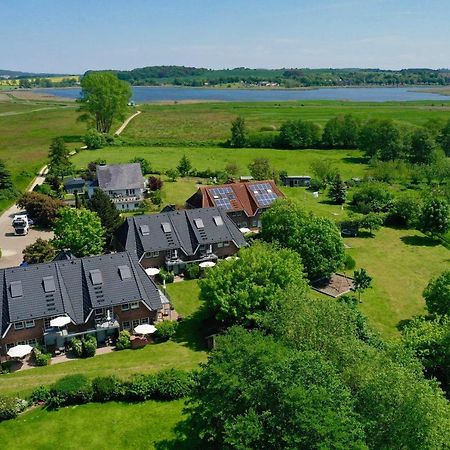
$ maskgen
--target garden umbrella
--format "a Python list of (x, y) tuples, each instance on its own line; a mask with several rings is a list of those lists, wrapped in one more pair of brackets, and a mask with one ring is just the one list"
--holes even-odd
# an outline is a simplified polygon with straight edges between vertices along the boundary
[(16, 345), (8, 350), (7, 355), (11, 357), (12, 358), (22, 358), (30, 353), (33, 349), (33, 347), (29, 345)]
[(201, 268), (208, 268), (213, 267), (217, 264), (212, 261), (206, 261), (199, 264), (200, 269)]
[(160, 270), (157, 268), (149, 268), (144, 271), (146, 272), (148, 276), (154, 276), (160, 273)]
[(70, 317), (66, 316), (60, 316), (55, 318), (50, 321), (50, 326), (53, 327), (62, 327), (70, 323), (71, 321)]
[(156, 327), (154, 325), (146, 324), (143, 324), (139, 325), (134, 328), (134, 332), (137, 334), (147, 335), (148, 334), (152, 334), (156, 331)]

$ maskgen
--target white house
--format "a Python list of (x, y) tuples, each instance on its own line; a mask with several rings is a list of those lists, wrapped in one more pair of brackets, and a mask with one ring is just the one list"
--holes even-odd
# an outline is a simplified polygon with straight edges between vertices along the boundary
[(140, 207), (141, 203), (144, 199), (145, 181), (141, 171), (141, 167), (139, 163), (131, 163), (127, 164), (107, 165), (96, 165), (97, 180), (89, 189), (88, 194), (91, 198), (95, 189), (98, 188), (104, 191), (111, 199), (115, 204), (117, 209), (122, 211), (129, 210), (133, 210)]

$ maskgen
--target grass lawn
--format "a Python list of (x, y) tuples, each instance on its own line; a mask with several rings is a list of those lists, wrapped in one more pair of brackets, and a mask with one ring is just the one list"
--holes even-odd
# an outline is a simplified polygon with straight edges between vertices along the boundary
[(366, 315), (373, 326), (381, 332), (384, 337), (392, 337), (397, 334), (396, 327), (400, 321), (411, 318), (415, 315), (423, 314), (425, 304), (422, 297), (422, 293), (430, 278), (439, 274), (450, 266), (450, 253), (443, 245), (438, 245), (418, 231), (414, 230), (401, 230), (389, 228), (383, 228), (377, 232), (375, 238), (346, 238), (344, 242), (352, 248), (347, 251), (356, 261), (358, 267), (364, 267), (373, 278), (373, 287), (362, 294), (361, 310)]
[(210, 143), (224, 142), (229, 136), (231, 121), (240, 114), (244, 117), (251, 132), (260, 131), (262, 127), (272, 126), (277, 127), (284, 121), (295, 119), (311, 120), (323, 125), (330, 118), (336, 115), (351, 113), (363, 120), (370, 118), (391, 118), (399, 122), (407, 124), (421, 125), (431, 118), (442, 118), (446, 120), (450, 109), (450, 101), (440, 101), (371, 103), (340, 101), (297, 101), (287, 102), (209, 103), (160, 105), (150, 104), (138, 105), (143, 113), (130, 123), (123, 136), (131, 139), (152, 144), (177, 145), (181, 144), (194, 145), (199, 142)]
[(57, 411), (50, 411), (38, 409), (25, 413), (16, 419), (0, 423), (0, 441), (3, 448), (13, 448), (19, 450), (46, 450), (50, 448), (69, 450), (90, 449), (155, 449), (154, 443), (173, 438), (173, 428), (182, 418), (183, 401), (162, 402), (150, 401), (132, 404), (112, 402), (101, 404), (90, 404), (63, 408)]
[(74, 163), (78, 168), (85, 168), (89, 162), (99, 159), (104, 159), (108, 164), (128, 162), (136, 156), (144, 157), (150, 162), (153, 170), (163, 173), (168, 169), (175, 168), (184, 154), (190, 159), (193, 166), (199, 170), (224, 170), (227, 164), (232, 162), (238, 165), (240, 175), (248, 175), (249, 171), (247, 166), (254, 159), (258, 157), (266, 157), (277, 170), (287, 170), (290, 175), (306, 175), (311, 173), (311, 163), (316, 160), (325, 158), (330, 160), (336, 167), (344, 178), (357, 177), (363, 176), (367, 169), (366, 160), (358, 150), (285, 150), (263, 149), (234, 149), (215, 147), (110, 147), (92, 151), (86, 150), (80, 152), (72, 158)]
[(40, 385), (48, 385), (67, 374), (82, 373), (92, 378), (99, 375), (104, 375), (113, 373), (120, 377), (125, 378), (135, 373), (153, 372), (172, 367), (183, 369), (191, 369), (206, 360), (206, 352), (199, 332), (200, 320), (195, 314), (199, 306), (197, 281), (186, 281), (168, 286), (168, 291), (176, 310), (185, 318), (180, 324), (176, 340), (158, 344), (150, 345), (138, 350), (125, 350), (102, 355), (87, 359), (80, 359), (48, 366), (34, 368), (0, 376), (0, 393), (12, 393), (29, 394), (32, 389)]

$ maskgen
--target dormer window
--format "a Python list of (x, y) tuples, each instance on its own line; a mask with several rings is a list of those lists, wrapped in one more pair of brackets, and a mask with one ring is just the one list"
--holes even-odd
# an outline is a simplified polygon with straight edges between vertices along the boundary
[(130, 279), (131, 278), (131, 274), (130, 267), (127, 265), (122, 265), (118, 267), (119, 273), (122, 281), (126, 279)]
[(145, 236), (149, 236), (150, 233), (149, 226), (144, 224), (145, 225), (140, 225), (140, 230), (142, 235)]
[(204, 228), (204, 224), (202, 219), (198, 218), (196, 219), (194, 219), (195, 227), (196, 225), (197, 229), (202, 229)]
[(94, 269), (89, 272), (92, 283), (95, 286), (103, 284), (103, 281), (101, 271), (98, 269)]
[(164, 233), (171, 233), (171, 227), (170, 223), (166, 222), (162, 222), (161, 225)]
[(43, 285), (45, 293), (48, 293), (55, 292), (56, 288), (55, 286), (55, 282), (53, 276), (46, 276), (48, 277), (43, 277)]
[(216, 225), (217, 226), (222, 226), (224, 224), (223, 221), (222, 217), (220, 216), (214, 216), (213, 218), (214, 222)]

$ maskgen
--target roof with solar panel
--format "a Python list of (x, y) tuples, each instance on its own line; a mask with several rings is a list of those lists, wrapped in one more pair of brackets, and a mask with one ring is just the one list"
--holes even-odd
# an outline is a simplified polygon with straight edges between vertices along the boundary
[(206, 186), (200, 186), (197, 192), (190, 198), (186, 202), (188, 206), (196, 208), (203, 207), (216, 207), (221, 208), (227, 212), (238, 211), (244, 211), (248, 217), (254, 216), (259, 210), (264, 209), (270, 206), (272, 202), (278, 198), (283, 198), (284, 194), (277, 187), (273, 180), (265, 180), (263, 181), (239, 182), (224, 185)]
[(194, 255), (199, 245), (233, 241), (238, 248), (247, 245), (246, 241), (237, 227), (228, 217), (223, 208), (201, 208), (192, 210), (172, 211), (156, 214), (129, 217), (117, 232), (117, 239), (124, 249), (135, 252), (140, 259), (145, 252), (152, 252), (167, 251), (173, 249), (181, 250), (186, 255)]
[(0, 299), (0, 331), (1, 335), (11, 322), (36, 319), (66, 314), (77, 324), (84, 323), (93, 308), (118, 305), (128, 301), (143, 301), (151, 310), (162, 309), (161, 295), (158, 289), (139, 264), (135, 255), (125, 252), (106, 255), (96, 256), (4, 269), (0, 270), (3, 287), (3, 295)]

